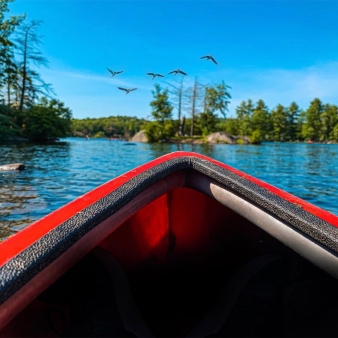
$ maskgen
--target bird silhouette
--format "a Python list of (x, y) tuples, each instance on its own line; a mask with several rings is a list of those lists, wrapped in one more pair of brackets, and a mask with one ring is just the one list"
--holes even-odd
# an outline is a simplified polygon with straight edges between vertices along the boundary
[(137, 88), (128, 89), (120, 87), (117, 88), (126, 92), (126, 94), (130, 93), (132, 91), (136, 90)]
[(111, 73), (112, 77), (113, 77), (118, 74), (122, 73), (124, 71), (117, 71), (117, 72), (110, 70), (112, 69), (107, 68), (107, 70)]
[(206, 60), (210, 60), (213, 61), (216, 65), (217, 63), (217, 62), (213, 57), (212, 55), (206, 55), (204, 56), (199, 59), (204, 59), (205, 58)]
[(169, 74), (173, 74), (173, 72), (175, 76), (176, 75), (179, 73), (183, 75), (188, 75), (186, 73), (179, 69), (175, 69), (177, 70), (174, 70), (170, 72), (169, 73)]
[(156, 77), (165, 77), (163, 75), (155, 73), (148, 73), (146, 74), (152, 76), (152, 80), (153, 79)]

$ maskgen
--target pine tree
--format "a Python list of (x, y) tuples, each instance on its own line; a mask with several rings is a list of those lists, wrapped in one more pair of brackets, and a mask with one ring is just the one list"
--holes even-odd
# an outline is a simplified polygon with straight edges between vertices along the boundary
[(173, 108), (170, 102), (169, 103), (168, 89), (161, 90), (161, 86), (155, 83), (155, 88), (152, 92), (154, 100), (149, 103), (152, 108), (151, 114), (155, 121), (151, 122), (146, 125), (146, 134), (150, 142), (154, 142), (166, 139), (174, 135), (175, 133), (175, 126), (172, 120), (172, 112)]

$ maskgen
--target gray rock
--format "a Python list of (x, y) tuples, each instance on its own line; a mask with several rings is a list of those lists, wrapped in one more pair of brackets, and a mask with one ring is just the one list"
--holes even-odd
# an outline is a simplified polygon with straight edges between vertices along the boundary
[(134, 135), (132, 139), (131, 138), (131, 142), (141, 142), (145, 143), (148, 142), (147, 135), (146, 137), (145, 130), (141, 130), (141, 131)]
[(208, 136), (207, 137), (207, 142), (210, 143), (214, 144), (218, 143), (231, 144), (235, 144), (236, 142), (236, 138), (228, 133), (224, 132), (217, 132), (213, 133)]
[(8, 164), (0, 166), (0, 171), (8, 171), (17, 170), (21, 170), (25, 169), (25, 168), (24, 164), (18, 163), (14, 163), (16, 164)]

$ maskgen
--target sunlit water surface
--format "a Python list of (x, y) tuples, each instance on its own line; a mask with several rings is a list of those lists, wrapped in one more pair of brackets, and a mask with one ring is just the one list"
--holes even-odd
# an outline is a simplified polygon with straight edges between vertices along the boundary
[(338, 205), (337, 201), (338, 191), (338, 145), (269, 143), (257, 146), (249, 145), (221, 145), (153, 144), (134, 143), (101, 139), (89, 140), (70, 138), (51, 144), (14, 143), (10, 144), (0, 144), (0, 165), (19, 162), (25, 164), (26, 169), (20, 172), (0, 172), (0, 239), (8, 236), (70, 201), (109, 180), (135, 167), (166, 153), (180, 150), (197, 152), (208, 156), (241, 170), (278, 187), (320, 207), (338, 215)]

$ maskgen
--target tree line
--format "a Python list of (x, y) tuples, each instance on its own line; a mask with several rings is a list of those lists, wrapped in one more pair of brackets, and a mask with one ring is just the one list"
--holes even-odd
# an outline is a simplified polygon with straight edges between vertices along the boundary
[(50, 84), (45, 83), (38, 72), (37, 67), (47, 65), (48, 61), (40, 52), (39, 47), (41, 40), (38, 34), (38, 28), (42, 22), (38, 21), (27, 21), (25, 14), (17, 16), (8, 16), (9, 4), (15, 0), (0, 0), (0, 139), (16, 138), (20, 136), (33, 140), (50, 140), (69, 135), (71, 131), (71, 111), (60, 101), (53, 97), (54, 92)]
[[(230, 87), (223, 82), (211, 85), (202, 85), (195, 80), (194, 85), (185, 89), (182, 82), (175, 86), (169, 85), (175, 89), (162, 88), (156, 83), (151, 103), (153, 120), (145, 125), (146, 133), (150, 142), (154, 142), (171, 138), (175, 136), (191, 136), (200, 135), (205, 136), (213, 132), (223, 131), (232, 135), (248, 137), (251, 143), (260, 143), (264, 141), (290, 142), (295, 141), (338, 142), (338, 106), (326, 103), (325, 105), (319, 98), (313, 99), (306, 110), (301, 109), (294, 101), (288, 106), (278, 105), (270, 110), (261, 98), (255, 103), (250, 99), (242, 101), (235, 111), (235, 117), (226, 118), (231, 97), (229, 91)], [(178, 112), (177, 119), (172, 118), (175, 106)], [(187, 114), (188, 118), (182, 118), (183, 111)]]
[(104, 137), (109, 138), (120, 138), (129, 139), (142, 129), (146, 123), (146, 119), (140, 119), (136, 117), (120, 116), (109, 116), (111, 117), (76, 119), (72, 119), (72, 123), (71, 127), (73, 136), (81, 137), (85, 137), (87, 136), (96, 138), (100, 138)]

